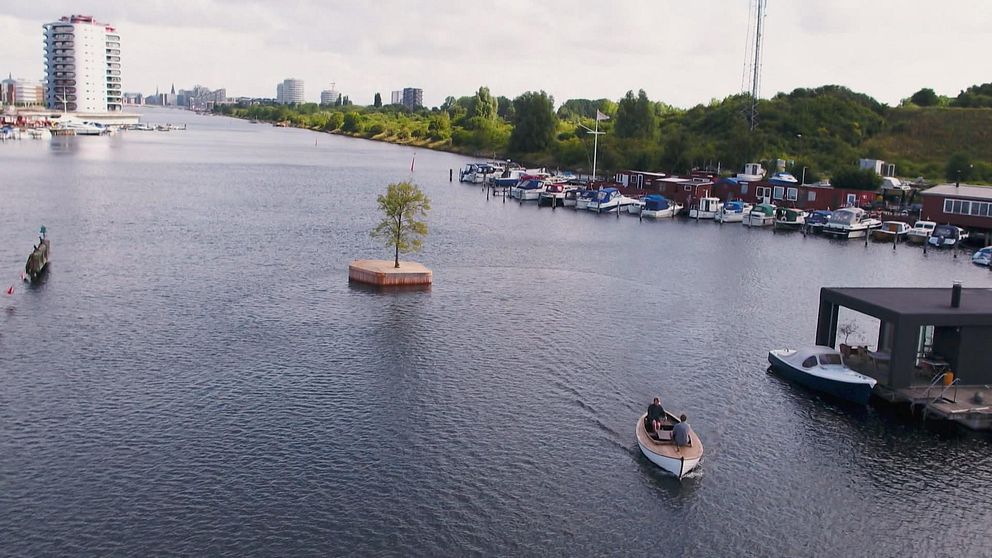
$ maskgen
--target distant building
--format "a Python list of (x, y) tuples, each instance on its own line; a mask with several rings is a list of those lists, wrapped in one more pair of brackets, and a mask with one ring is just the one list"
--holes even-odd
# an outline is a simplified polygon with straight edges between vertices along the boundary
[(176, 98), (177, 106), (188, 109), (202, 111), (212, 109), (214, 105), (227, 103), (226, 89), (211, 90), (207, 87), (200, 85), (196, 85), (190, 90), (181, 90), (177, 93)]
[(38, 81), (19, 79), (15, 79), (10, 76), (0, 83), (0, 103), (7, 105), (12, 105), (31, 106), (44, 104), (44, 86)]
[(299, 79), (291, 78), (287, 78), (282, 83), (277, 85), (277, 102), (281, 104), (299, 104), (303, 103), (305, 99), (304, 94), (304, 81)]
[(401, 104), (403, 99), (403, 90), (391, 91), (391, 104)]
[(123, 95), (123, 103), (126, 105), (142, 105), (144, 100), (142, 93), (126, 92)]
[(927, 220), (958, 226), (983, 235), (986, 242), (992, 242), (992, 187), (950, 183), (935, 186), (921, 192), (923, 203), (921, 217)]
[(320, 97), (320, 104), (325, 105), (332, 105), (337, 102), (341, 95), (338, 91), (335, 90), (333, 86), (331, 87), (333, 88), (322, 91)]
[(416, 88), (404, 88), (402, 91), (402, 104), (407, 108), (411, 110), (423, 106), (423, 93), (422, 89)]
[(111, 25), (95, 21), (92, 16), (72, 15), (44, 25), (46, 79), (45, 102), (49, 108), (64, 108), (71, 111), (96, 113), (121, 110), (123, 105), (120, 41), (120, 37)]
[(895, 164), (888, 164), (882, 160), (870, 159), (865, 158), (859, 159), (858, 163), (859, 169), (865, 170), (869, 170), (881, 176), (894, 176), (895, 172)]

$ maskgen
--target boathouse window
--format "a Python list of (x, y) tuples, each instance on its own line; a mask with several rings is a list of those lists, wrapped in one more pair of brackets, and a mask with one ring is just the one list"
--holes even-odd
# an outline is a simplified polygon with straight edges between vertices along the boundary
[(816, 200), (816, 192), (812, 191), (809, 191), (808, 194), (808, 201), (812, 202)]
[(746, 184), (742, 184), (741, 187), (741, 194), (747, 194), (748, 190), (748, 185)]
[(798, 197), (798, 189), (796, 188), (788, 188), (787, 193), (787, 200), (792, 201), (797, 201)]
[(944, 204), (944, 213), (953, 214), (988, 217), (992, 215), (992, 203), (988, 202), (965, 200), (949, 199), (945, 199)]
[(756, 187), (756, 197), (760, 199), (764, 199), (769, 197), (771, 193), (771, 189), (767, 187)]
[(802, 366), (805, 368), (810, 368), (816, 365), (817, 364), (817, 360), (816, 356), (811, 356), (809, 357), (803, 361)]
[(773, 192), (773, 198), (779, 200), (783, 198), (785, 190), (784, 187), (780, 186), (775, 186)]

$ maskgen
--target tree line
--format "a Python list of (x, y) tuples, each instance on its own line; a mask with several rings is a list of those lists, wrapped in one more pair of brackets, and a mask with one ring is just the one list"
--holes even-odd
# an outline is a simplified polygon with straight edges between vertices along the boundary
[[(513, 99), (494, 95), (483, 85), (472, 96), (447, 97), (439, 107), (410, 109), (396, 104), (383, 105), (377, 93), (372, 105), (223, 105), (214, 110), (224, 114), (267, 121), (287, 121), (299, 127), (490, 157), (511, 158), (533, 164), (588, 172), (592, 165), (593, 136), (587, 131), (595, 127), (597, 110), (609, 118), (600, 122), (599, 166), (605, 173), (626, 169), (655, 170), (679, 175), (695, 168), (725, 171), (738, 171), (745, 162), (785, 160), (794, 175), (805, 171), (807, 183), (826, 176), (851, 177), (858, 158), (883, 159), (895, 164), (898, 174), (936, 179), (942, 177), (992, 182), (992, 142), (955, 141), (965, 127), (992, 125), (992, 110), (980, 110), (979, 117), (953, 120), (928, 111), (992, 107), (992, 83), (969, 88), (947, 105), (932, 105), (914, 95), (898, 107), (889, 107), (864, 94), (835, 85), (799, 89), (757, 101), (758, 126), (750, 131), (747, 113), (752, 101), (748, 94), (738, 94), (683, 110), (649, 98), (645, 91), (629, 91), (622, 99), (569, 99), (556, 108), (555, 99), (543, 91), (528, 91)], [(928, 130), (943, 126), (947, 130), (929, 146), (911, 124), (918, 112), (928, 117)], [(912, 140), (915, 151), (907, 147)]]

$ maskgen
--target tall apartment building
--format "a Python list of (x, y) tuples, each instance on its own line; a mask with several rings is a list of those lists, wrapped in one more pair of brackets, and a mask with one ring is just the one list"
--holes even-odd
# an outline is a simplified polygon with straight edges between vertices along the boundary
[(401, 104), (403, 99), (403, 90), (391, 91), (391, 104)]
[(15, 79), (9, 75), (8, 79), (0, 81), (0, 103), (7, 105), (19, 105), (23, 106), (44, 105), (44, 86), (39, 82), (31, 80)]
[(332, 85), (331, 89), (323, 90), (320, 96), (320, 104), (325, 105), (331, 105), (335, 104), (340, 97), (340, 93), (336, 91), (333, 85)]
[(108, 24), (97, 22), (92, 16), (72, 15), (44, 25), (46, 81), (45, 92), (45, 104), (51, 108), (82, 112), (105, 112), (122, 110), (123, 99), (120, 48), (120, 37), (114, 27)]
[(290, 78), (277, 85), (277, 95), (276, 99), (278, 103), (285, 104), (299, 104), (304, 102), (304, 81), (299, 79)]
[(407, 108), (411, 110), (423, 106), (423, 93), (422, 89), (416, 88), (404, 88), (402, 91), (402, 104)]

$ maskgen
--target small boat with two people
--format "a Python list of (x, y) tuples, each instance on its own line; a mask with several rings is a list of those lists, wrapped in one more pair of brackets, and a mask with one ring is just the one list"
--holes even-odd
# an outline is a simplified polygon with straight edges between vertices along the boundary
[(908, 224), (900, 221), (886, 221), (882, 223), (881, 227), (872, 231), (871, 236), (873, 240), (890, 243), (904, 241), (911, 228)]
[(933, 231), (936, 226), (936, 222), (931, 221), (918, 220), (908, 232), (906, 237), (907, 243), (914, 244), (923, 244), (927, 242)]
[(689, 216), (692, 219), (714, 219), (721, 206), (720, 199), (715, 197), (703, 197), (698, 200), (695, 206), (690, 209)]
[(658, 398), (649, 408), (649, 412), (640, 417), (635, 426), (636, 436), (640, 450), (651, 462), (681, 480), (698, 466), (703, 456), (703, 446), (699, 438), (689, 425), (685, 413), (678, 417), (662, 408)]
[(845, 239), (865, 237), (873, 230), (881, 227), (881, 221), (870, 217), (863, 209), (855, 207), (846, 207), (834, 211), (824, 228), (822, 233), (835, 237)]
[(745, 216), (751, 209), (751, 205), (739, 200), (733, 200), (723, 203), (717, 212), (714, 218), (718, 223), (727, 223), (742, 222)]
[(769, 350), (768, 360), (773, 370), (787, 379), (810, 388), (844, 400), (863, 405), (867, 404), (873, 389), (877, 382), (874, 378), (858, 373), (846, 365), (840, 352), (830, 347), (820, 345), (796, 350), (790, 349)]
[(50, 241), (47, 237), (47, 230), (45, 226), (41, 226), (40, 230), (39, 243), (33, 247), (33, 251), (28, 257), (25, 267), (25, 273), (24, 280), (35, 281), (47, 270), (51, 251), (50, 245)]
[(742, 225), (750, 227), (757, 227), (770, 226), (774, 224), (775, 218), (776, 206), (767, 203), (763, 203), (752, 207), (751, 211), (743, 218)]
[(781, 207), (776, 209), (775, 215), (774, 228), (777, 230), (799, 230), (803, 228), (805, 224), (806, 214), (804, 210), (796, 208), (789, 208)]
[(936, 225), (927, 241), (929, 245), (939, 248), (952, 248), (958, 245), (962, 241), (968, 239), (968, 233), (959, 227), (947, 224)]

